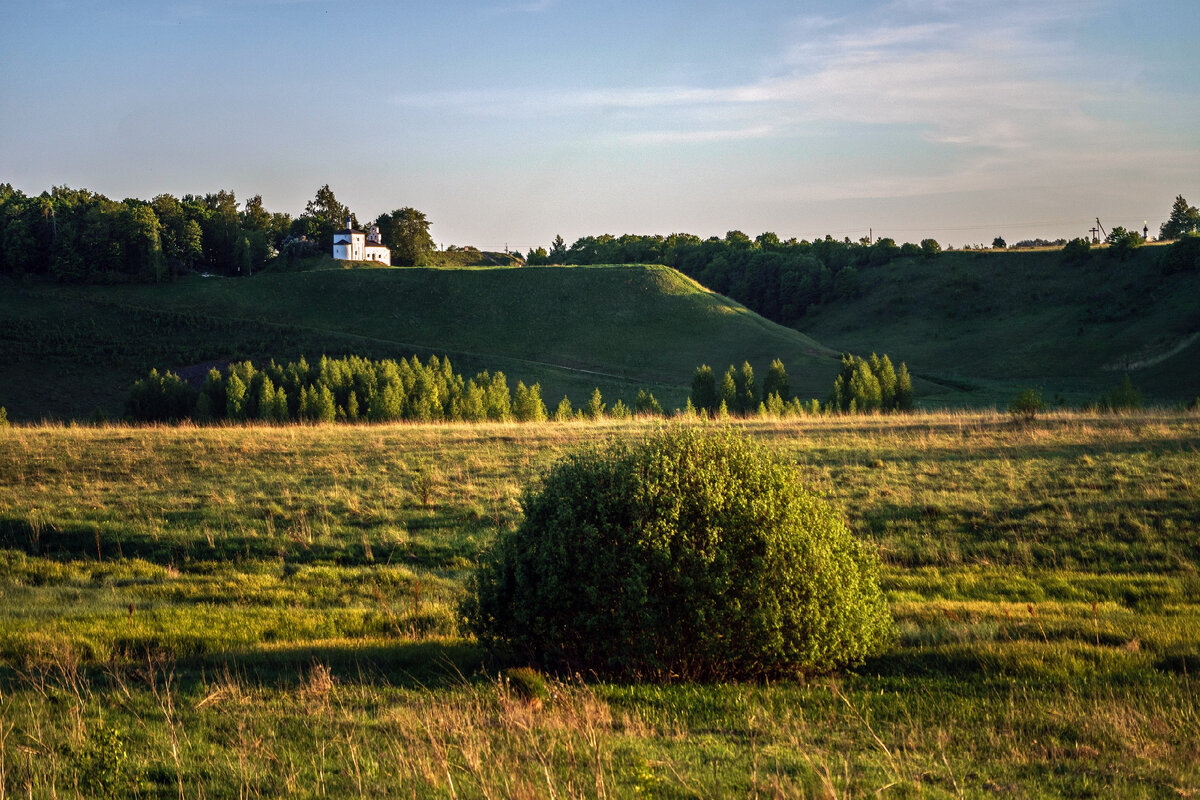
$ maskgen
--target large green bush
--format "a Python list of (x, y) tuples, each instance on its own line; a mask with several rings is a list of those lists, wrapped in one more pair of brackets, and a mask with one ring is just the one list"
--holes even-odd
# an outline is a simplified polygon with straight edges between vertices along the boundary
[(870, 548), (857, 540), (833, 507), (801, 486), (794, 468), (777, 460), (768, 450), (733, 432), (679, 427), (653, 434), (640, 443), (617, 443), (568, 456), (522, 497), (526, 517), (517, 529), (501, 536), (479, 567), (463, 609), (469, 627), (487, 648), (549, 668), (655, 680), (786, 676), (855, 664), (881, 649), (891, 636), (891, 621), (877, 581), (877, 560)]

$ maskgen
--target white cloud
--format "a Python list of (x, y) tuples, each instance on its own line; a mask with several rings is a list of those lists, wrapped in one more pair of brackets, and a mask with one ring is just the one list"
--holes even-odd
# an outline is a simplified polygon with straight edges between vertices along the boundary
[[(400, 104), (456, 108), (469, 114), (502, 116), (516, 114), (528, 120), (559, 115), (577, 118), (594, 115), (593, 137), (598, 141), (650, 147), (812, 137), (815, 131), (846, 125), (893, 133), (894, 153), (882, 154), (896, 173), (922, 172), (859, 182), (852, 193), (863, 196), (900, 196), (952, 191), (956, 187), (1008, 186), (1074, 170), (1099, 168), (1106, 161), (1126, 158), (1152, 142), (1135, 143), (1131, 130), (1093, 111), (1120, 101), (1121, 82), (1110, 79), (1119, 67), (1082, 53), (1060, 33), (1064, 21), (1109, 5), (1109, 0), (1020, 0), (1003, 4), (980, 0), (895, 0), (872, 13), (870, 26), (862, 18), (799, 18), (790, 28), (810, 34), (777, 59), (774, 72), (757, 80), (729, 86), (652, 86), (530, 92), (515, 90), (395, 97)], [(940, 154), (941, 174), (929, 174), (929, 161), (908, 167), (905, 156), (923, 147)]]

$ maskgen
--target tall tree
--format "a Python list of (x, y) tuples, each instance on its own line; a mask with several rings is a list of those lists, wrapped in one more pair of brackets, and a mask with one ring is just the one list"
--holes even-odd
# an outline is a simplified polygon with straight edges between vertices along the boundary
[(886, 353), (881, 359), (873, 352), (869, 361), (872, 371), (879, 382), (881, 393), (881, 408), (886, 411), (894, 410), (896, 406), (896, 375), (892, 362)]
[(715, 376), (712, 368), (704, 364), (696, 369), (693, 379), (690, 399), (693, 406), (696, 410), (706, 412), (710, 414), (715, 413), (720, 403)]
[(768, 398), (772, 395), (776, 395), (784, 402), (790, 399), (791, 395), (787, 372), (781, 360), (775, 359), (771, 363), (763, 384), (763, 398)]
[(595, 387), (592, 395), (584, 409), (584, 415), (589, 419), (596, 420), (602, 418), (606, 407), (603, 401), (601, 393), (598, 387)]
[(392, 250), (392, 263), (397, 265), (420, 266), (428, 263), (430, 254), (434, 251), (434, 243), (429, 233), (430, 223), (423, 212), (409, 207), (405, 207), (379, 216), (374, 223), (379, 226), (384, 245)]
[(344, 225), (349, 214), (348, 208), (339, 202), (329, 185), (325, 183), (316, 193), (313, 199), (306, 204), (304, 215), (335, 226), (335, 229)]
[(305, 211), (293, 226), (293, 233), (303, 233), (311, 239), (316, 240), (319, 251), (327, 254), (331, 252), (334, 233), (344, 227), (349, 216), (352, 226), (357, 222), (347, 207), (339, 202), (328, 184), (324, 184), (316, 193), (313, 199), (306, 204)]
[(859, 359), (856, 365), (855, 372), (849, 384), (852, 402), (859, 412), (871, 412), (880, 410), (882, 403), (882, 394), (879, 380), (872, 371), (870, 365), (867, 361)]
[(152, 207), (142, 202), (128, 207), (124, 218), (127, 243), (125, 250), (128, 272), (144, 279), (152, 279), (157, 283), (165, 277), (165, 262), (161, 242), (159, 221)]
[(738, 384), (737, 379), (738, 374), (734, 366), (730, 365), (724, 374), (719, 389), (720, 403), (726, 407), (726, 412), (737, 412), (739, 408)]
[(745, 361), (735, 378), (736, 384), (736, 409), (738, 413), (747, 414), (754, 412), (759, 402), (757, 388), (753, 370), (749, 362)]
[(194, 198), (185, 198), (185, 206), (191, 205), (198, 215), (203, 234), (203, 254), (206, 264), (212, 271), (227, 274), (237, 274), (242, 264), (238, 258), (238, 248), (243, 237), (237, 201), (234, 192), (223, 190), (208, 194), (198, 201)]
[(527, 388), (523, 382), (519, 381), (514, 391), (512, 405), (513, 416), (519, 421), (528, 422), (538, 422), (545, 421), (547, 417), (547, 412), (542, 399), (540, 384), (536, 383)]
[(1173, 239), (1178, 238), (1186, 233), (1200, 231), (1200, 209), (1194, 206), (1189, 206), (1183, 195), (1178, 195), (1174, 203), (1169, 219), (1160, 227), (1160, 239)]
[(912, 409), (914, 404), (913, 399), (913, 389), (911, 379), (906, 364), (902, 362), (897, 374), (897, 379), (895, 393), (895, 400), (897, 409), (905, 411)]
[(555, 421), (562, 422), (570, 421), (573, 417), (572, 407), (568, 397), (565, 394), (556, 409), (554, 417)]
[(242, 227), (248, 230), (269, 230), (272, 222), (272, 215), (265, 209), (261, 195), (255, 195), (246, 201), (241, 214)]

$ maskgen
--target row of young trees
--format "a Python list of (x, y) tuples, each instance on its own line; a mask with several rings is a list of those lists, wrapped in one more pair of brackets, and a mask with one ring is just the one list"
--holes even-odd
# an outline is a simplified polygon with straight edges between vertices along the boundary
[(738, 369), (730, 365), (718, 384), (713, 369), (704, 363), (696, 369), (686, 411), (720, 418), (731, 415), (784, 417), (825, 413), (860, 413), (904, 411), (913, 409), (913, 392), (911, 378), (904, 363), (897, 372), (887, 354), (881, 357), (873, 353), (868, 360), (844, 353), (831, 395), (824, 404), (815, 398), (805, 402), (791, 394), (786, 368), (780, 360), (773, 360), (759, 392), (752, 367), (747, 361)]
[(511, 392), (503, 372), (483, 372), (468, 380), (455, 373), (449, 360), (432, 357), (423, 365), (418, 358), (376, 361), (353, 356), (333, 359), (324, 357), (311, 366), (304, 358), (280, 366), (273, 361), (261, 369), (248, 361), (230, 364), (222, 370), (212, 369), (197, 389), (170, 372), (154, 372), (134, 384), (126, 404), (126, 414), (138, 421), (168, 421), (190, 419), (200, 422), (257, 420), (274, 422), (393, 421), (399, 420), (536, 421), (547, 419), (539, 384), (528, 387), (521, 383)]
[[(178, 198), (165, 193), (150, 200), (128, 199), (119, 202), (88, 190), (57, 187), (30, 197), (6, 183), (0, 185), (0, 273), (44, 275), (65, 282), (163, 281), (183, 271), (200, 271), (229, 276), (254, 274), (280, 255), (292, 257), (331, 252), (334, 232), (344, 228), (348, 217), (358, 223), (349, 209), (338, 201), (327, 184), (321, 188), (299, 217), (267, 210), (260, 195), (239, 203), (232, 190)], [(423, 263), (434, 248), (426, 216), (413, 208), (402, 208), (376, 218), (385, 243), (392, 249), (394, 265)]]
[[(248, 360), (211, 369), (199, 387), (191, 385), (173, 373), (154, 371), (134, 384), (126, 401), (126, 416), (137, 421), (264, 421), (268, 422), (511, 421), (538, 421), (664, 416), (668, 414), (650, 391), (640, 389), (631, 406), (619, 399), (607, 406), (598, 387), (578, 409), (564, 396), (551, 413), (545, 404), (539, 384), (518, 383), (511, 392), (504, 372), (481, 372), (469, 380), (454, 371), (449, 358), (373, 360), (357, 357), (323, 358), (311, 365), (305, 359), (281, 365), (273, 361), (261, 369)], [(792, 396), (786, 369), (778, 358), (772, 362), (760, 390), (748, 361), (739, 369), (730, 366), (719, 383), (710, 367), (702, 364), (696, 371), (686, 407), (674, 413), (714, 418), (762, 416), (783, 417), (822, 413), (910, 409), (912, 405), (911, 383), (905, 366), (894, 373), (889, 358), (872, 356), (870, 360), (843, 357), (843, 375), (836, 380), (833, 397), (823, 405), (819, 400), (803, 401)]]
[(311, 366), (304, 358), (280, 366), (273, 361), (261, 369), (248, 361), (230, 364), (222, 370), (212, 368), (198, 388), (173, 373), (154, 371), (134, 384), (126, 402), (125, 414), (135, 421), (248, 421), (283, 422), (496, 421), (540, 422), (552, 418), (559, 421), (575, 419), (626, 418), (635, 415), (664, 415), (663, 409), (651, 393), (641, 389), (632, 408), (619, 399), (609, 408), (596, 388), (587, 402), (576, 410), (565, 395), (551, 415), (543, 401), (540, 384), (526, 385), (520, 381), (511, 391), (504, 373), (483, 371), (469, 380), (454, 371), (449, 359), (433, 356), (423, 365), (419, 358), (374, 361), (358, 357), (322, 358)]
[(751, 364), (747, 360), (739, 370), (730, 365), (718, 383), (715, 372), (706, 364), (701, 365), (695, 370), (687, 410), (712, 416), (745, 415), (773, 413), (777, 416), (782, 416), (786, 413), (788, 404), (793, 401), (786, 369), (778, 358), (771, 362), (760, 393)]
[(901, 363), (899, 370), (895, 370), (888, 355), (878, 356), (873, 353), (868, 360), (848, 354), (842, 356), (840, 372), (835, 379), (830, 404), (833, 410), (851, 414), (877, 412), (905, 411), (913, 409), (913, 391), (911, 379), (905, 363)]

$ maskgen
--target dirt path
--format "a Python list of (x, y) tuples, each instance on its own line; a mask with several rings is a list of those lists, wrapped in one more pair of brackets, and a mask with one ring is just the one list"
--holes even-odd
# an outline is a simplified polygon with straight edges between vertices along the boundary
[(1169, 350), (1150, 357), (1128, 362), (1110, 363), (1102, 368), (1108, 371), (1119, 371), (1143, 369), (1157, 365), (1182, 352), (1194, 344), (1200, 336), (1200, 330), (1184, 337)]

